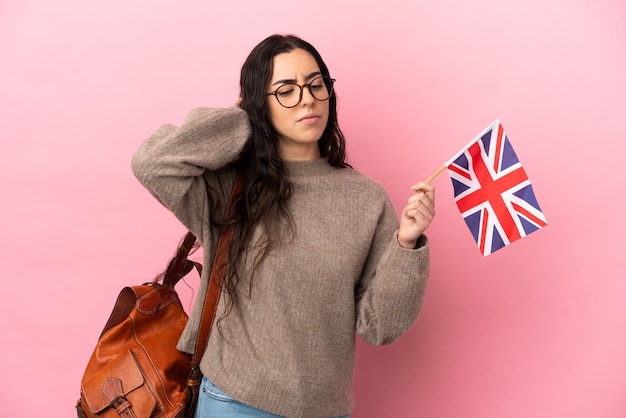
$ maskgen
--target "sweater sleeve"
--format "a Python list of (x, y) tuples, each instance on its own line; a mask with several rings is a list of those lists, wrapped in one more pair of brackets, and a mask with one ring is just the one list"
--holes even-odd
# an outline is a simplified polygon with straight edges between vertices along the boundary
[(414, 324), (422, 305), (429, 274), (429, 251), (427, 238), (423, 235), (418, 240), (416, 248), (411, 250), (402, 248), (397, 241), (397, 218), (390, 202), (388, 202), (379, 220), (377, 232), (372, 244), (360, 282), (355, 292), (357, 317), (356, 330), (367, 343), (375, 345), (390, 344), (406, 332)]
[(203, 175), (206, 170), (218, 170), (234, 160), (243, 148), (250, 134), (250, 126), (246, 113), (237, 107), (223, 109), (207, 108), (197, 108), (192, 110), (179, 128), (168, 124), (162, 126), (147, 139), (143, 143), (133, 156), (131, 165), (134, 174), (156, 199), (172, 212), (190, 230), (199, 236), (201, 232), (208, 215), (208, 203), (206, 193), (206, 186)]

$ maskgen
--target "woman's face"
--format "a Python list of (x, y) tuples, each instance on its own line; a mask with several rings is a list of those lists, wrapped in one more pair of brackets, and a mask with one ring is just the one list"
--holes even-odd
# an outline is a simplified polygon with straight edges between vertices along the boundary
[[(270, 116), (273, 126), (278, 134), (278, 154), (285, 160), (310, 160), (320, 158), (318, 143), (327, 125), (329, 110), (329, 100), (319, 101), (312, 96), (309, 88), (303, 87), (302, 101), (292, 108), (286, 108), (279, 103), (276, 97), (267, 96)], [(266, 93), (274, 92), (284, 84), (293, 83), (301, 86), (322, 75), (316, 61), (312, 55), (303, 49), (295, 49), (289, 52), (276, 55), (273, 60), (273, 73)], [(293, 86), (296, 95), (299, 91), (298, 86)]]

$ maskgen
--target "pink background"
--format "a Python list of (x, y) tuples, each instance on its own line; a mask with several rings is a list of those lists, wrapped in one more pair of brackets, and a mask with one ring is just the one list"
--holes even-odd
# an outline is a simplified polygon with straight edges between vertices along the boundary
[[(623, 159), (626, 148), (626, 5), (619, 0), (431, 1), (420, 0), (368, 2), (324, 0), (306, 3), (287, 1), (111, 1), (107, 2), (7, 0), (0, 3), (0, 187), (3, 196), (0, 219), (2, 277), (0, 383), (3, 417), (73, 416), (83, 370), (121, 287), (151, 279), (164, 265), (185, 230), (135, 181), (128, 166), (132, 151), (162, 122), (180, 123), (189, 109), (198, 106), (229, 106), (237, 98), (239, 68), (252, 47), (271, 32), (295, 32), (318, 47), (337, 81), (340, 121), (347, 137), (350, 163), (386, 186), (398, 210), (402, 208), (412, 183), (427, 177), (496, 118), (500, 118), (531, 179), (550, 226), (486, 258), (481, 257), (453, 201), (451, 184), (445, 173), (436, 179), (438, 216), (431, 228), (432, 275), (422, 314), (409, 333), (391, 347), (370, 347), (359, 341), (355, 390), (357, 406), (352, 417), (575, 418), (626, 416), (626, 283), (623, 272), (625, 223)], [(187, 306), (191, 294), (181, 288)]]

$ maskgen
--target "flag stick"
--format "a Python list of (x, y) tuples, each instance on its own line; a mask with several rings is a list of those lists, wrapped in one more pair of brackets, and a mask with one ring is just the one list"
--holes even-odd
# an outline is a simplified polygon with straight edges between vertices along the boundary
[(426, 180), (426, 183), (430, 183), (440, 174), (448, 167), (445, 164), (442, 166)]

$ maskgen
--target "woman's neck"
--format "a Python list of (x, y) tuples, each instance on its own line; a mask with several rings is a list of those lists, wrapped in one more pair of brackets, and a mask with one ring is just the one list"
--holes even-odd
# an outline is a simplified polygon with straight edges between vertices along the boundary
[(278, 149), (278, 153), (281, 159), (285, 161), (306, 161), (315, 160), (320, 158), (320, 153), (319, 148), (317, 142), (309, 144), (289, 144), (291, 145), (284, 144), (280, 144)]

